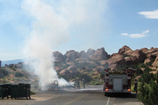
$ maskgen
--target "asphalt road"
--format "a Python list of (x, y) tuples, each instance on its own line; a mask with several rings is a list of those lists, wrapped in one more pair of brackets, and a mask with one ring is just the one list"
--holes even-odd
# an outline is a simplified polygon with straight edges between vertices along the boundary
[(115, 94), (108, 96), (104, 96), (104, 92), (102, 90), (102, 86), (89, 86), (85, 88), (87, 89), (75, 89), (56, 91), (41, 91), (37, 92), (37, 94), (31, 96), (31, 100), (26, 100), (26, 98), (8, 99), (0, 99), (0, 105), (143, 105), (142, 103), (137, 100), (135, 93), (133, 93), (128, 97), (124, 95), (116, 94)]
[(37, 102), (32, 105), (142, 105), (144, 104), (140, 104), (142, 103), (138, 101), (135, 95), (136, 94), (132, 94), (128, 97), (123, 95), (118, 94), (114, 94), (109, 96), (104, 96), (104, 95), (103, 91), (99, 90), (73, 90), (69, 91), (59, 91), (53, 94), (57, 94), (60, 96), (47, 100), (48, 101)]

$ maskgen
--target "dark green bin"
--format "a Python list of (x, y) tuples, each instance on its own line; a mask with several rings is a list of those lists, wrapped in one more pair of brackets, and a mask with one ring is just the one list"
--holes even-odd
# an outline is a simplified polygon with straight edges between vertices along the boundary
[(30, 84), (19, 84), (15, 85), (11, 85), (10, 91), (12, 100), (14, 97), (15, 99), (19, 97), (26, 97), (27, 100), (28, 98), (31, 99), (30, 94)]
[(12, 95), (10, 93), (10, 88), (12, 84), (3, 84), (3, 87), (4, 85), (7, 89), (8, 87), (8, 95)]
[(1, 96), (3, 100), (5, 96), (6, 97), (8, 98), (8, 88), (6, 86), (2, 85), (0, 85), (0, 98)]

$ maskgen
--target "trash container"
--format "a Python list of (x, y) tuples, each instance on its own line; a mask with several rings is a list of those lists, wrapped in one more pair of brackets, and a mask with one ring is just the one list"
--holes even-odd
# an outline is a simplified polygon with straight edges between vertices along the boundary
[(28, 98), (31, 99), (30, 94), (30, 84), (17, 84), (15, 85), (11, 85), (10, 91), (11, 89), (10, 94), (11, 92), (11, 96), (12, 100), (14, 97), (15, 99), (19, 97), (26, 97), (27, 100)]
[(2, 85), (0, 85), (0, 98), (1, 96), (3, 100), (5, 96), (6, 97), (8, 98), (8, 88), (6, 86)]
[(8, 89), (8, 94), (7, 98), (10, 96), (8, 95), (12, 95), (10, 93), (10, 88), (12, 84), (4, 84), (2, 85)]

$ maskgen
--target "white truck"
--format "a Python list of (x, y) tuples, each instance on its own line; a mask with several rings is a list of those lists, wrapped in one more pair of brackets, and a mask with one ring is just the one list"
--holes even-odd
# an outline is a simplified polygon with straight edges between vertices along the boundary
[(105, 70), (105, 76), (103, 89), (105, 94), (105, 96), (110, 93), (126, 93), (130, 95), (131, 93), (131, 81), (133, 74), (135, 71), (135, 69), (131, 68), (126, 69), (124, 72), (117, 71), (113, 71)]

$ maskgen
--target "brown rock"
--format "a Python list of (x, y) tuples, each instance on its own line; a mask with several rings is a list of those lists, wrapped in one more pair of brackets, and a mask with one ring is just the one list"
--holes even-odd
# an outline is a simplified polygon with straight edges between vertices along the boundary
[(65, 75), (69, 76), (72, 72), (72, 71), (65, 69), (61, 71), (60, 74), (61, 75)]
[(145, 58), (144, 64), (150, 63), (151, 62), (151, 58), (147, 58), (146, 60)]
[(145, 53), (144, 53), (140, 50), (136, 50), (130, 55), (133, 56), (134, 56), (138, 59), (133, 62), (134, 63), (143, 63), (144, 61), (147, 57)]
[(72, 71), (73, 74), (76, 74), (77, 73), (77, 69), (76, 66), (72, 65), (74, 66), (70, 66), (66, 69)]
[(105, 60), (109, 58), (109, 56), (105, 50), (106, 49), (103, 48), (96, 50), (94, 54), (89, 56), (89, 59), (94, 60), (99, 60), (97, 61), (104, 60)]
[(141, 48), (140, 50), (144, 53), (146, 53), (144, 54), (148, 53), (149, 49), (147, 48)]
[(58, 66), (54, 67), (54, 69), (58, 72), (60, 72), (62, 70), (61, 67), (56, 67)]
[(157, 56), (155, 60), (152, 65), (156, 67), (158, 67), (158, 54), (157, 52)]
[(75, 60), (76, 62), (81, 63), (82, 61), (82, 63), (87, 61), (87, 59), (85, 58), (79, 58)]
[(104, 65), (109, 65), (108, 62), (108, 60), (103, 60), (99, 62), (101, 63), (99, 64)]
[(134, 50), (131, 49), (127, 50), (124, 54), (130, 55), (134, 52), (132, 51)]
[(120, 49), (119, 49), (118, 53), (121, 54), (126, 54), (124, 53), (128, 51), (128, 50), (132, 51), (129, 47), (125, 45), (126, 46), (124, 46)]
[(76, 60), (78, 57), (79, 59), (79, 53), (73, 50), (70, 50), (69, 52), (68, 50), (64, 56), (66, 60), (66, 62), (72, 62)]
[(82, 58), (88, 58), (88, 57), (85, 51), (82, 51), (79, 53), (79, 57)]
[(114, 64), (125, 64), (125, 60), (122, 54), (115, 54), (117, 55), (113, 56), (109, 59), (107, 61), (109, 65)]
[(87, 56), (93, 55), (95, 52), (95, 50), (93, 49), (88, 49), (87, 54)]
[(104, 71), (105, 68), (103, 66), (99, 66), (94, 69), (94, 70), (98, 72), (99, 73), (103, 71)]
[(135, 64), (137, 61), (137, 57), (135, 56), (129, 56), (131, 57), (126, 57), (124, 58), (126, 62), (126, 64)]
[(113, 53), (110, 57), (110, 58), (118, 54), (119, 53)]
[(111, 71), (116, 71), (116, 68), (118, 64), (111, 64), (109, 67)]
[(56, 60), (60, 62), (63, 62), (65, 60), (63, 55), (61, 55), (63, 54), (57, 51), (56, 51), (52, 53), (54, 54), (53, 55), (55, 59)]
[(87, 64), (94, 68), (98, 66), (97, 64), (92, 61), (87, 61)]

